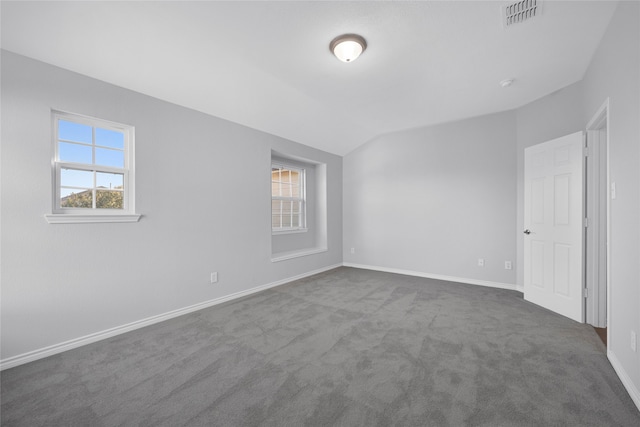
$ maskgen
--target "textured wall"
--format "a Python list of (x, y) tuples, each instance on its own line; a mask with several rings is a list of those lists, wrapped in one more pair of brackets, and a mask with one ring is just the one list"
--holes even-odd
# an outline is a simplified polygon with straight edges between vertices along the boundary
[[(477, 280), (515, 285), (515, 270), (504, 270), (504, 261), (515, 261), (516, 177), (516, 140), (515, 113), (507, 112), (382, 136), (346, 156), (344, 162), (344, 262)], [(485, 267), (477, 267), (478, 258), (485, 259)]]
[(584, 119), (585, 125), (609, 97), (609, 153), (610, 181), (616, 183), (618, 197), (610, 202), (610, 345), (609, 349), (634, 384), (636, 404), (640, 407), (640, 340), (636, 352), (631, 351), (630, 340), (631, 330), (640, 336), (640, 151), (640, 2), (620, 2), (609, 26), (583, 80), (584, 94)]
[[(315, 270), (342, 263), (342, 158), (305, 146), (3, 51), (2, 56), (2, 152), (1, 167), (2, 355), (4, 359), (164, 313)], [(136, 131), (136, 209), (143, 216), (139, 223), (105, 224), (47, 224), (43, 215), (51, 212), (51, 109), (68, 111), (133, 125)], [(271, 150), (327, 164), (328, 252), (276, 263), (271, 263), (270, 168)], [(208, 284), (211, 271), (219, 272), (219, 284)]]

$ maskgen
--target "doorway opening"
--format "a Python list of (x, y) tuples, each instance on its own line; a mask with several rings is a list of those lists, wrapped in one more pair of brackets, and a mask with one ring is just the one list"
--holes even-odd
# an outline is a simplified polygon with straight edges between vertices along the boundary
[(601, 338), (607, 336), (608, 318), (608, 290), (609, 276), (608, 272), (609, 198), (608, 149), (609, 145), (609, 129), (608, 122), (609, 100), (607, 99), (586, 126), (587, 135), (586, 182), (585, 210), (587, 219), (585, 237), (586, 242), (585, 283), (587, 294), (585, 301), (586, 321), (594, 327)]

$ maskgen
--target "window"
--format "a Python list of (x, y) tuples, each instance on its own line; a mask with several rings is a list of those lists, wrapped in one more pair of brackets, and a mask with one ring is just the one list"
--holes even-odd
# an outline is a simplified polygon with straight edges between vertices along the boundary
[(306, 231), (305, 176), (305, 169), (279, 164), (272, 164), (271, 178), (272, 182), (272, 232), (289, 232)]
[[(68, 113), (53, 112), (54, 151), (53, 172), (54, 188), (53, 215), (47, 215), (48, 222), (88, 222), (137, 221), (140, 215), (134, 215), (133, 180), (133, 127), (106, 121)], [(78, 215), (87, 217), (79, 221), (59, 220), (62, 215), (78, 219)], [(118, 219), (108, 219), (119, 215)]]

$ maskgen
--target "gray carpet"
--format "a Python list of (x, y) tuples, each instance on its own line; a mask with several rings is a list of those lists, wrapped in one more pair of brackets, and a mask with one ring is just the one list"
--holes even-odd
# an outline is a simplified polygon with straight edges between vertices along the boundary
[(341, 268), (28, 364), (4, 371), (1, 376), (2, 426), (484, 426), (640, 426), (640, 415), (606, 358), (604, 347), (591, 327), (574, 322), (525, 302), (517, 292), (348, 268)]

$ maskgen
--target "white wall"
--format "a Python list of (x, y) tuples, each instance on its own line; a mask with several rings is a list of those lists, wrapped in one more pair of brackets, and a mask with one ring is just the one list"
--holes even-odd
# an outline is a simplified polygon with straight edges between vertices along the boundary
[[(505, 112), (441, 125), (385, 135), (348, 154), (344, 159), (344, 259), (346, 263), (410, 271), (425, 274), (515, 285), (515, 270), (504, 270), (504, 261), (515, 261), (516, 251), (516, 141), (515, 112)], [(477, 267), (478, 258), (485, 258), (485, 267)]]
[(591, 119), (608, 96), (610, 100), (609, 115), (609, 160), (611, 182), (616, 182), (617, 198), (610, 201), (610, 293), (609, 356), (622, 377), (627, 376), (634, 388), (636, 404), (640, 407), (640, 341), (635, 353), (630, 348), (630, 335), (633, 330), (640, 336), (640, 152), (640, 2), (620, 2), (608, 28), (583, 80), (584, 94), (583, 120), (585, 124)]
[[(2, 360), (15, 356), (209, 300), (342, 263), (342, 158), (308, 147), (3, 51), (2, 55), (1, 262), (2, 299), (1, 304)], [(136, 131), (136, 208), (143, 216), (139, 223), (107, 224), (47, 224), (43, 215), (51, 212), (51, 109), (68, 111), (133, 125)], [(271, 263), (270, 186), (271, 149), (297, 157), (327, 164), (328, 252), (275, 263)], [(219, 284), (208, 284), (211, 271), (219, 271)]]
[(586, 125), (605, 101), (609, 97), (610, 177), (618, 189), (616, 199), (611, 201), (610, 272), (610, 292), (609, 357), (636, 403), (640, 408), (640, 346), (636, 352), (631, 351), (630, 340), (631, 331), (640, 332), (640, 161), (640, 50), (640, 2), (620, 2), (605, 34), (582, 81), (533, 102), (517, 110), (518, 156), (518, 285), (523, 283), (522, 259), (523, 201), (524, 148), (574, 132), (586, 129)]

